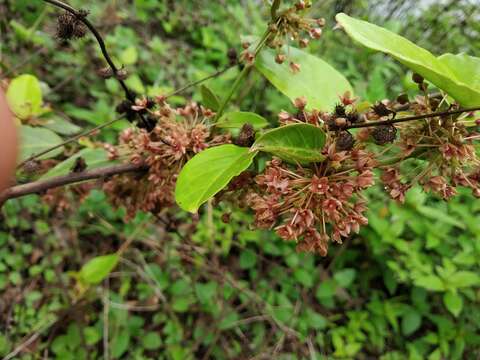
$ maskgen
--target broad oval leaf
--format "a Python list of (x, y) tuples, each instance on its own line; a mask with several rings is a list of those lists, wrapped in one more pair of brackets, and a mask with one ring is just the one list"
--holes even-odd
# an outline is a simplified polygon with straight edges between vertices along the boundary
[(288, 55), (289, 60), (300, 65), (301, 69), (299, 73), (293, 73), (287, 63), (279, 64), (275, 63), (275, 52), (269, 49), (262, 50), (257, 56), (255, 64), (256, 68), (281, 92), (290, 98), (292, 101), (299, 97), (305, 97), (307, 100), (307, 109), (313, 108), (325, 111), (330, 111), (339, 100), (339, 96), (343, 95), (347, 91), (353, 94), (353, 90), (347, 79), (339, 72), (325, 61), (304, 51), (291, 47), (285, 50)]
[(256, 129), (260, 129), (269, 125), (268, 121), (263, 117), (255, 113), (247, 112), (236, 111), (224, 114), (218, 121), (215, 125), (220, 128), (241, 128), (245, 124), (249, 123)]
[(219, 109), (220, 105), (220, 101), (213, 91), (208, 87), (206, 85), (202, 85), (200, 89), (201, 89), (202, 101), (203, 105), (209, 109), (216, 111)]
[[(450, 69), (456, 77), (457, 79), (479, 92), (480, 92), (480, 58), (467, 55), (468, 54), (452, 54), (448, 53), (442, 55), (438, 57), (438, 60), (450, 68)], [(474, 105), (478, 105), (478, 101), (477, 103)]]
[(307, 164), (313, 162), (319, 162), (325, 159), (321, 152), (325, 144), (326, 136), (323, 130), (313, 125), (300, 123), (283, 126), (269, 131), (260, 136), (253, 145), (251, 149), (267, 152), (277, 156), (289, 162), (294, 163)]
[[(34, 127), (24, 125), (20, 127), (20, 147), (21, 153), (20, 160), (22, 161), (37, 153), (48, 149), (51, 147), (62, 143), (62, 139), (54, 132), (46, 128)], [(63, 146), (40, 157), (40, 159), (44, 159), (54, 157), (58, 155), (63, 151)]]
[(80, 151), (74, 155), (70, 157), (64, 161), (58, 164), (41, 177), (41, 179), (45, 179), (49, 178), (68, 174), (78, 158), (82, 157), (87, 165), (87, 169), (93, 169), (108, 165), (108, 164), (112, 164), (115, 162), (108, 158), (108, 154), (107, 151), (101, 148), (85, 148)]
[[(461, 104), (465, 106), (477, 106), (480, 102), (480, 87), (478, 87), (478, 75), (474, 76), (475, 80), (468, 79), (468, 75), (469, 71), (465, 73), (461, 70), (453, 70), (452, 65), (456, 67), (459, 59), (453, 65), (451, 56), (438, 58), (425, 49), (416, 45), (405, 38), (386, 29), (364, 21), (350, 17), (345, 14), (341, 13), (336, 16), (337, 21), (350, 37), (364, 46), (374, 50), (386, 53), (425, 78), (439, 88), (445, 91)], [(468, 61), (470, 67), (474, 61)], [(459, 62), (468, 62), (464, 59)]]
[(175, 192), (176, 203), (183, 209), (190, 212), (195, 213), (201, 205), (225, 187), (230, 181), (234, 177), (238, 175), (249, 167), (257, 153), (247, 148), (229, 144), (208, 148), (197, 154), (185, 164), (178, 177)]
[(90, 284), (98, 284), (107, 277), (119, 262), (119, 255), (115, 254), (110, 254), (93, 258), (83, 265), (79, 273), (79, 278), (83, 283)]
[(6, 94), (7, 100), (11, 109), (16, 116), (21, 119), (25, 119), (33, 115), (39, 115), (42, 111), (42, 93), (39, 81), (35, 76), (28, 74), (23, 74), (13, 79), (9, 85)]

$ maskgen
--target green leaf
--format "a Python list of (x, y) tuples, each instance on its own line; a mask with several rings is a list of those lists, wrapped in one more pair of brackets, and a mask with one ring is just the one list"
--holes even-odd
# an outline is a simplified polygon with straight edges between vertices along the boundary
[(86, 164), (88, 169), (93, 169), (101, 167), (110, 164), (115, 163), (111, 160), (109, 160), (107, 151), (101, 148), (85, 148), (80, 151), (74, 155), (70, 157), (64, 161), (58, 164), (41, 177), (41, 179), (45, 179), (49, 178), (68, 174), (78, 158), (82, 157)]
[(237, 111), (227, 113), (222, 116), (215, 125), (220, 128), (241, 128), (245, 124), (250, 124), (257, 130), (262, 128), (268, 126), (268, 121), (263, 117), (255, 113), (249, 112), (245, 112)]
[[(60, 144), (63, 140), (56, 134), (52, 131), (48, 129), (23, 125), (20, 128), (20, 143), (21, 153), (20, 160), (24, 160), (37, 153), (48, 149), (53, 146)], [(63, 151), (63, 146), (44, 155), (39, 159), (45, 159), (57, 156)]]
[(82, 128), (61, 117), (57, 116), (52, 116), (43, 123), (43, 127), (47, 128), (59, 134), (66, 135), (73, 135), (79, 133), (82, 129)]
[(138, 75), (136, 74), (131, 74), (125, 81), (126, 85), (137, 93), (142, 94), (140, 93), (145, 93), (145, 88), (142, 81)]
[(201, 205), (225, 187), (230, 181), (234, 177), (238, 175), (249, 167), (257, 153), (247, 148), (228, 144), (207, 149), (197, 154), (185, 164), (178, 177), (176, 185), (175, 194), (176, 201), (181, 208), (190, 212), (195, 213)]
[(246, 249), (242, 251), (239, 258), (239, 262), (240, 268), (245, 269), (249, 269), (255, 266), (255, 265), (257, 261), (257, 255), (251, 250)]
[(408, 336), (412, 334), (420, 327), (422, 320), (422, 316), (416, 310), (412, 309), (408, 309), (406, 313), (403, 315), (401, 323), (402, 333), (406, 336)]
[(435, 291), (441, 291), (445, 290), (445, 287), (442, 281), (438, 276), (432, 275), (424, 275), (426, 276), (421, 276), (414, 278), (415, 285), (422, 287), (428, 290)]
[(87, 284), (97, 284), (107, 277), (117, 264), (119, 260), (119, 256), (116, 254), (110, 254), (96, 257), (87, 262), (81, 269), (79, 273), (79, 277), (81, 281)]
[(210, 88), (205, 85), (201, 85), (200, 90), (201, 90), (202, 100), (202, 104), (209, 109), (216, 111), (218, 110), (220, 106), (220, 102), (218, 98), (213, 92)]
[(480, 277), (477, 273), (470, 271), (458, 271), (446, 280), (447, 280), (449, 284), (456, 288), (459, 288), (475, 286), (480, 285)]
[(289, 60), (300, 65), (301, 69), (299, 73), (293, 73), (287, 63), (279, 64), (275, 63), (275, 52), (269, 49), (265, 49), (258, 54), (255, 64), (257, 70), (261, 72), (278, 90), (290, 98), (292, 101), (299, 97), (305, 97), (307, 100), (307, 109), (317, 109), (325, 111), (330, 111), (339, 100), (339, 97), (348, 91), (353, 95), (353, 90), (347, 79), (333, 67), (323, 60), (304, 51), (289, 46), (285, 51), (288, 55)]
[(461, 229), (465, 229), (466, 228), (465, 224), (458, 220), (452, 216), (437, 208), (426, 206), (421, 205), (416, 207), (417, 211), (426, 217), (438, 222), (443, 223), (449, 224), (457, 227)]
[(144, 348), (148, 350), (155, 350), (159, 348), (162, 344), (162, 342), (161, 338), (159, 334), (155, 332), (149, 332), (146, 334), (141, 338), (142, 342)]
[(125, 65), (132, 65), (136, 63), (138, 59), (138, 53), (135, 47), (136, 46), (130, 46), (124, 50), (120, 53), (120, 61)]
[(313, 125), (300, 123), (283, 126), (266, 132), (257, 139), (252, 148), (252, 149), (267, 152), (277, 156), (289, 162), (294, 163), (307, 164), (313, 162), (323, 161), (325, 157), (321, 153), (325, 144), (326, 136), (324, 132), (319, 128)]
[(42, 93), (39, 80), (35, 76), (28, 74), (23, 74), (13, 79), (10, 83), (6, 94), (7, 100), (11, 109), (16, 116), (21, 119), (26, 119), (33, 115), (38, 115), (42, 113)]
[(201, 283), (196, 283), (195, 286), (195, 292), (198, 299), (202, 304), (207, 304), (213, 301), (215, 295), (217, 291), (217, 283), (214, 282), (210, 282), (205, 284)]
[(295, 278), (299, 283), (308, 288), (312, 287), (314, 283), (314, 277), (312, 272), (302, 268), (298, 268), (294, 270), (293, 274)]
[(111, 353), (112, 357), (116, 359), (121, 357), (128, 349), (130, 342), (130, 337), (131, 339), (130, 333), (128, 329), (121, 329), (116, 335), (112, 337), (110, 346), (111, 348)]
[(463, 299), (458, 293), (450, 291), (444, 294), (443, 300), (446, 307), (456, 318), (460, 314), (463, 308)]
[[(480, 90), (478, 72), (478, 59), (464, 56), (445, 55), (438, 58), (425, 49), (420, 47), (403, 37), (388, 30), (370, 23), (350, 17), (342, 13), (336, 16), (337, 21), (351, 38), (368, 48), (388, 54), (455, 98), (459, 103), (465, 106), (474, 106), (480, 104)], [(461, 68), (464, 64), (464, 68), (456, 69), (459, 65)]]
[(339, 271), (335, 272), (334, 277), (334, 279), (340, 287), (347, 288), (351, 285), (355, 278), (356, 274), (356, 270), (351, 268), (346, 268)]
[[(480, 92), (480, 58), (467, 55), (468, 54), (452, 54), (448, 53), (442, 55), (438, 57), (438, 60), (447, 66), (451, 70), (458, 80), (465, 84), (476, 91)], [(474, 105), (478, 105), (478, 101), (477, 103)]]

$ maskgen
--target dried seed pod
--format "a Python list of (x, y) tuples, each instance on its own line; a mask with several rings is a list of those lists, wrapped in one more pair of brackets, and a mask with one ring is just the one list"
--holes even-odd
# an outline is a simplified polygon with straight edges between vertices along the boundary
[(108, 67), (104, 67), (97, 70), (97, 75), (104, 79), (108, 79), (112, 77), (113, 75), (113, 71), (110, 66), (106, 66)]
[(348, 151), (352, 149), (355, 143), (355, 140), (353, 136), (347, 131), (343, 131), (341, 132), (340, 132), (337, 138), (335, 143), (337, 152), (338, 151)]
[(382, 125), (375, 127), (375, 128), (371, 133), (372, 136), (374, 140), (377, 145), (384, 145), (388, 143), (392, 143), (396, 140), (397, 131), (396, 127), (393, 125)]
[(128, 71), (123, 67), (119, 69), (118, 69), (115, 75), (118, 80), (126, 80), (128, 77)]

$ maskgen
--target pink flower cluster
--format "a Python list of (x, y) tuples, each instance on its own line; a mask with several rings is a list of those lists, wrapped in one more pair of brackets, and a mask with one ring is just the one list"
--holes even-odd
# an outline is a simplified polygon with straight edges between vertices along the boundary
[(140, 129), (129, 128), (121, 133), (119, 137), (120, 145), (115, 148), (111, 155), (117, 157), (125, 153), (132, 164), (144, 164), (148, 166), (148, 173), (143, 175), (135, 174), (119, 175), (104, 184), (104, 188), (116, 206), (126, 205), (128, 217), (133, 217), (138, 210), (156, 213), (175, 204), (174, 197), (174, 189), (177, 176), (184, 164), (195, 154), (211, 146), (229, 142), (229, 136), (225, 135), (212, 136), (208, 124), (208, 119), (215, 115), (211, 111), (193, 103), (181, 108), (173, 109), (166, 103), (161, 102), (161, 108), (151, 113), (157, 120), (157, 126), (150, 132)]
[(264, 172), (256, 177), (256, 190), (248, 196), (248, 203), (255, 212), (255, 225), (260, 228), (274, 228), (279, 236), (286, 240), (296, 241), (298, 251), (318, 252), (324, 257), (328, 250), (328, 243), (330, 239), (340, 243), (342, 239), (358, 232), (362, 225), (366, 225), (368, 221), (364, 214), (367, 208), (362, 192), (374, 184), (374, 179), (372, 169), (375, 164), (372, 154), (358, 147), (350, 151), (336, 151), (335, 144), (331, 143), (325, 150), (326, 160), (312, 168), (296, 167), (287, 164), (276, 158), (269, 162)]

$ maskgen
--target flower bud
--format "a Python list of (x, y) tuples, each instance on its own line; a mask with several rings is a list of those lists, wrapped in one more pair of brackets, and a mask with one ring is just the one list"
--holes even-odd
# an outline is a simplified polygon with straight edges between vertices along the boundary
[(297, 109), (302, 110), (306, 107), (307, 103), (307, 99), (306, 98), (302, 96), (303, 97), (299, 97), (294, 100), (294, 105)]
[(286, 55), (282, 54), (280, 54), (280, 53), (276, 55), (275, 60), (276, 63), (281, 64), (286, 60)]

